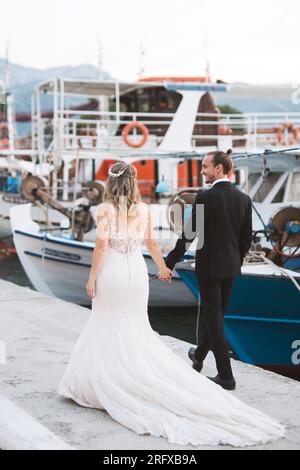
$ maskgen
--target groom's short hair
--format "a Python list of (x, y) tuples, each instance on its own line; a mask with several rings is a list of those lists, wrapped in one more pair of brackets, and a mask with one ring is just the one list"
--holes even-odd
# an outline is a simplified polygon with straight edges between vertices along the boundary
[(231, 157), (232, 153), (231, 149), (226, 152), (227, 153), (220, 151), (211, 152), (207, 155), (212, 156), (212, 162), (214, 166), (215, 167), (220, 164), (222, 165), (224, 170), (224, 174), (228, 175), (230, 173), (233, 168), (233, 162)]

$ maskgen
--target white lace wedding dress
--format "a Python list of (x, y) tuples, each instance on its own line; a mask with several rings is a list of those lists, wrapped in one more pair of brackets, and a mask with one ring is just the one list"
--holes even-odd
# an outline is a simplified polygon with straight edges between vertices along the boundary
[(115, 213), (113, 207), (109, 219), (109, 246), (97, 280), (91, 315), (79, 338), (58, 389), (59, 394), (73, 400), (84, 407), (106, 410), (113, 419), (139, 434), (148, 434), (165, 437), (172, 444), (200, 446), (226, 444), (241, 447), (267, 443), (284, 436), (284, 428), (274, 420), (241, 402), (231, 393), (226, 391), (192, 369), (190, 362), (184, 360), (166, 346), (157, 333), (152, 330), (148, 318), (147, 307), (149, 288), (148, 272), (141, 250), (141, 243), (148, 225), (149, 206), (141, 203), (139, 207), (139, 229), (134, 239), (118, 233)]

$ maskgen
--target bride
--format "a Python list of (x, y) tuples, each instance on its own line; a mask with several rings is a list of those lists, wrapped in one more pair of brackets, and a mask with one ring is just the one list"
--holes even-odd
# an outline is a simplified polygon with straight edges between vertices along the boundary
[(58, 393), (84, 407), (106, 410), (112, 418), (140, 435), (145, 434), (166, 438), (172, 444), (200, 446), (230, 445), (240, 447), (262, 444), (284, 437), (284, 428), (278, 423), (257, 410), (251, 408), (193, 369), (180, 357), (167, 347), (158, 334), (152, 330), (148, 318), (147, 306), (149, 291), (149, 280), (146, 264), (142, 255), (141, 244), (144, 239), (150, 253), (158, 268), (160, 279), (171, 282), (171, 271), (166, 267), (161, 251), (154, 237), (150, 209), (148, 205), (142, 202), (138, 190), (136, 168), (120, 161), (111, 168), (105, 195), (105, 201), (97, 209), (97, 233), (90, 274), (86, 289), (92, 300), (92, 312), (74, 348), (67, 368), (58, 388)]

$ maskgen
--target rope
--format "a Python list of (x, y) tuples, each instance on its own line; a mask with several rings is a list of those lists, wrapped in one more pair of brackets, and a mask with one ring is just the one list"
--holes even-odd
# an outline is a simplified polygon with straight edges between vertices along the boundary
[(265, 231), (266, 233), (267, 229), (267, 228), (263, 220), (261, 215), (255, 206), (252, 200), (251, 201), (252, 207), (255, 212), (259, 218), (262, 224)]
[(246, 264), (268, 264), (275, 268), (285, 276), (289, 278), (294, 285), (300, 294), (300, 287), (298, 283), (292, 274), (283, 268), (282, 268), (278, 266), (265, 256), (262, 252), (254, 251), (250, 251), (248, 255), (246, 256), (245, 261)]

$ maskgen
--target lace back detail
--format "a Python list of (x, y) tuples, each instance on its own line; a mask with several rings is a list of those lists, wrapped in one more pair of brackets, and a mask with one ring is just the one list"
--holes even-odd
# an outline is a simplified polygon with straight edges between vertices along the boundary
[(116, 221), (113, 217), (109, 222), (110, 237), (109, 241), (109, 245), (110, 249), (116, 250), (119, 254), (126, 256), (131, 255), (139, 251), (141, 246), (140, 240), (136, 239), (127, 239), (123, 236), (117, 232)]

